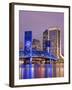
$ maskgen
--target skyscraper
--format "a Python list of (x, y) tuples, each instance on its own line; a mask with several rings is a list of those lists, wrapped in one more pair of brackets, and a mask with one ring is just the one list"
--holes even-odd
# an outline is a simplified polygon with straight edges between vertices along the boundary
[(46, 29), (43, 33), (43, 50), (46, 51), (47, 50), (46, 43), (48, 39), (48, 29)]
[(49, 31), (49, 40), (51, 41), (51, 45), (50, 52), (54, 55), (58, 57), (60, 56), (60, 48), (61, 50), (60, 45), (60, 32), (59, 28), (49, 28), (48, 33)]
[(35, 39), (33, 39), (32, 44), (32, 49), (39, 50), (37, 51), (41, 50), (41, 44), (39, 40)]
[(25, 31), (24, 34), (25, 32), (24, 41), (24, 51), (27, 53), (25, 54), (29, 54), (30, 55), (32, 51), (32, 31)]
[(50, 40), (51, 45), (49, 49), (50, 53), (54, 55), (55, 56), (59, 57), (60, 55), (60, 30), (57, 28), (49, 28), (47, 31), (46, 29), (44, 33), (43, 31), (43, 50), (47, 50), (48, 48), (46, 46), (46, 41)]

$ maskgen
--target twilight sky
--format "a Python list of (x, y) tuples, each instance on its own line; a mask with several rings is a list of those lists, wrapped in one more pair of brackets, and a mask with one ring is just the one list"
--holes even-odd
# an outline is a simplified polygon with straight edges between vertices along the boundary
[(24, 44), (24, 31), (32, 31), (33, 37), (33, 38), (38, 39), (41, 41), (41, 45), (42, 43), (43, 33), (45, 30), (46, 29), (47, 29), (51, 27), (59, 27), (61, 32), (61, 44), (62, 48), (61, 46), (62, 53), (64, 53), (64, 13), (59, 12), (61, 13), (57, 12), (46, 12), (32, 11), (28, 11), (20, 10), (19, 13), (19, 42), (23, 42)]

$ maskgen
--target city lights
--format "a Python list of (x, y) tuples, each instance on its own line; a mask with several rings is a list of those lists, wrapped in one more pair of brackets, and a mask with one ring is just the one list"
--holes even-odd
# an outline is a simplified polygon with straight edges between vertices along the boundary
[(32, 36), (32, 31), (25, 31), (24, 34), (25, 34), (24, 39), (24, 50), (20, 50), (19, 53), (19, 55), (20, 61), (24, 62), (19, 66), (20, 68), (20, 79), (24, 79), (39, 78), (46, 78), (50, 77), (48, 78), (57, 77), (62, 77), (64, 76), (63, 72), (64, 74), (64, 67), (63, 63), (64, 63), (61, 58), (60, 55), (60, 30), (59, 30), (55, 28), (55, 30), (45, 30), (45, 32), (43, 32), (43, 49), (41, 49), (40, 41), (36, 39), (33, 39)]

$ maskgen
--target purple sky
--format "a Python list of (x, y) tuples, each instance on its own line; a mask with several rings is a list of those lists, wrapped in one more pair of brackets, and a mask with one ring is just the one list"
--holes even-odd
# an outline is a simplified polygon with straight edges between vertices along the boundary
[(24, 31), (30, 31), (31, 30), (33, 34), (33, 38), (38, 39), (42, 42), (41, 43), (42, 45), (43, 31), (44, 33), (45, 29), (48, 29), (50, 27), (56, 27), (56, 26), (60, 28), (61, 32), (61, 44), (62, 48), (61, 46), (62, 52), (63, 54), (64, 50), (64, 13), (59, 12), (61, 13), (57, 12), (41, 12), (35, 11), (37, 12), (33, 11), (28, 11), (20, 10), (19, 13), (19, 31), (20, 29), (19, 34), (19, 41), (25, 43), (23, 42), (24, 40)]

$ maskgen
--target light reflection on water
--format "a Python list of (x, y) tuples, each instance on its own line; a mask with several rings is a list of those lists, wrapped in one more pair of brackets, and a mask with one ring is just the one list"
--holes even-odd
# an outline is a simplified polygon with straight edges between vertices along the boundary
[[(63, 72), (64, 74), (64, 67), (61, 67), (61, 68), (57, 66), (57, 68), (55, 64), (54, 66), (51, 64), (21, 64), (20, 67), (20, 79), (25, 79), (38, 78), (46, 78), (50, 77), (48, 78), (55, 77), (60, 77), (60, 74), (62, 78), (64, 76)], [(60, 69), (60, 70), (59, 71), (59, 69)]]

